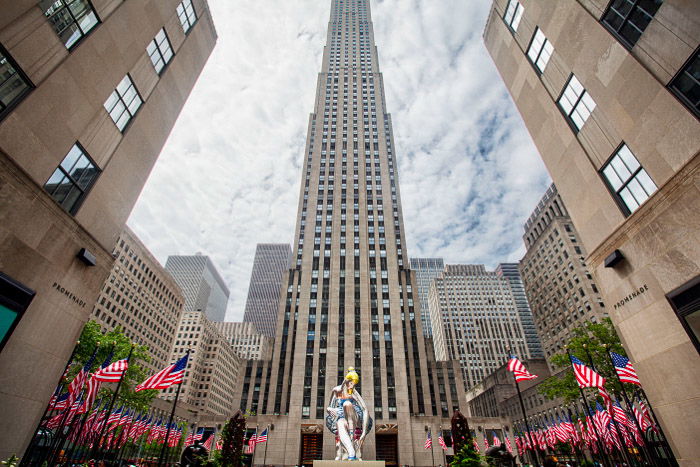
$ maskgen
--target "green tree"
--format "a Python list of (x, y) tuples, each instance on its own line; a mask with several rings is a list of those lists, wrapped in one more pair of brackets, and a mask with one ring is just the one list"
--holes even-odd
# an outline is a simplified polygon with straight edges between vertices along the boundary
[(462, 446), (460, 450), (455, 454), (451, 463), (449, 464), (453, 467), (481, 467), (483, 459), (474, 447), (471, 437)]
[[(567, 346), (571, 354), (575, 356), (590, 366), (589, 353), (592, 358), (594, 367), (597, 372), (606, 378), (606, 390), (619, 392), (621, 387), (615, 376), (615, 372), (607, 351), (613, 351), (622, 355), (627, 355), (609, 318), (605, 318), (601, 323), (588, 323), (572, 330), (572, 337)], [(549, 399), (562, 398), (567, 402), (575, 401), (581, 396), (572, 371), (565, 370), (543, 381), (538, 387), (538, 391)], [(553, 355), (549, 361), (557, 368), (570, 368), (570, 361), (566, 351)], [(632, 384), (624, 386), (632, 388)]]
[[(80, 340), (77, 346), (74, 360), (81, 365), (73, 365), (68, 380), (72, 378), (92, 356), (97, 345), (98, 350), (97, 355), (92, 367), (91, 371), (95, 372), (113, 350), (112, 362), (125, 358), (129, 355), (132, 345), (134, 345), (127, 372), (121, 385), (118, 399), (119, 403), (137, 410), (146, 410), (157, 394), (158, 390), (149, 390), (134, 392), (135, 386), (150, 376), (140, 363), (150, 361), (149, 350), (147, 346), (133, 344), (130, 338), (125, 335), (120, 327), (104, 333), (96, 321), (91, 320), (87, 322), (81, 333)], [(117, 383), (112, 384), (102, 384), (98, 398), (112, 397)]]

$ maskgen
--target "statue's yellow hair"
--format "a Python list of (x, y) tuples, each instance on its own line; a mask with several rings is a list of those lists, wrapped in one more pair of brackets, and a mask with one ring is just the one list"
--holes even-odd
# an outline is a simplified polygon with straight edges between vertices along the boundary
[(353, 367), (349, 367), (347, 373), (345, 377), (346, 379), (351, 381), (356, 385), (358, 384), (360, 379), (358, 374)]

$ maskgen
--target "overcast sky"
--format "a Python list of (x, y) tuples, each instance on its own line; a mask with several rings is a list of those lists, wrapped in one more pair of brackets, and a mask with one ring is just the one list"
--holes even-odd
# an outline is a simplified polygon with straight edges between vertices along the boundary
[[(202, 253), (211, 256), (231, 290), (227, 320), (241, 321), (257, 242), (292, 243), (308, 118), (312, 109), (330, 10), (330, 0), (208, 0), (220, 38), (176, 124), (130, 218), (128, 223), (163, 265), (168, 255)], [(523, 256), (522, 225), (548, 186), (549, 178), (529, 136), (483, 44), (482, 35), (491, 0), (371, 0), (372, 14), (380, 67), (385, 80), (387, 108), (392, 115), (408, 253), (410, 257), (443, 257), (447, 263), (476, 263), (494, 267), (500, 262), (517, 261)]]

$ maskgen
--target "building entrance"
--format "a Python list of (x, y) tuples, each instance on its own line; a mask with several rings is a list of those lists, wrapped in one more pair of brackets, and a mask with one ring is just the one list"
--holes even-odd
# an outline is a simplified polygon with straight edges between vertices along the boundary
[(322, 434), (302, 434), (300, 458), (300, 465), (312, 467), (314, 460), (322, 460), (323, 436)]
[(398, 449), (398, 434), (376, 434), (376, 459), (385, 461), (386, 466), (399, 466)]

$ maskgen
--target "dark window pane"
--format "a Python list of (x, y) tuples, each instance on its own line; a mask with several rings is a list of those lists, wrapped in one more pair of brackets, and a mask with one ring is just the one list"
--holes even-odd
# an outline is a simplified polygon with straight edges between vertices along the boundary
[(661, 4), (664, 0), (613, 0), (601, 20), (605, 24), (619, 37), (624, 44), (631, 47), (635, 45), (650, 22)]
[(79, 145), (75, 144), (58, 167), (51, 176), (44, 186), (45, 190), (66, 210), (72, 214), (75, 214), (91, 185), (95, 182), (100, 171), (83, 151)]
[(700, 52), (696, 51), (695, 55), (679, 73), (675, 79), (670, 83), (669, 87), (693, 113), (700, 117)]
[(88, 0), (41, 0), (39, 4), (48, 20), (66, 47), (70, 49), (74, 45), (78, 43), (85, 35), (99, 23), (97, 16)]

